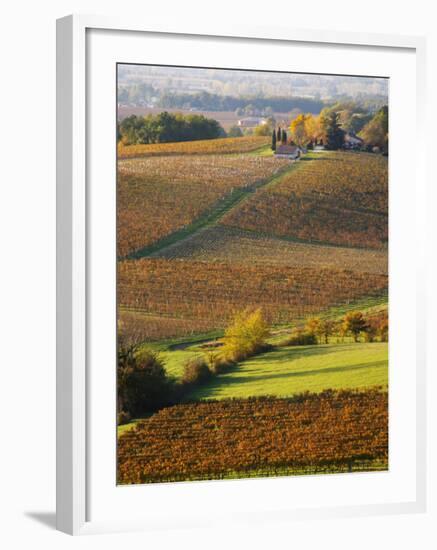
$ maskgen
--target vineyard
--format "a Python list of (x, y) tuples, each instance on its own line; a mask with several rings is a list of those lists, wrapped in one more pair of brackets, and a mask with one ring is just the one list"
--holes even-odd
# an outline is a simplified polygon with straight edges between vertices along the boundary
[(175, 260), (145, 258), (141, 260), (128, 260), (118, 263), (118, 298), (120, 306), (156, 315), (215, 322), (216, 328), (221, 327), (237, 312), (247, 307), (262, 308), (267, 320), (271, 323), (283, 323), (319, 311), (328, 307), (367, 296), (378, 296), (385, 293), (387, 286), (387, 275), (337, 269), (289, 267), (269, 264), (263, 265)]
[(246, 137), (214, 139), (171, 143), (150, 144), (125, 146), (120, 142), (118, 146), (118, 158), (123, 159), (141, 157), (179, 155), (238, 154), (251, 152), (269, 144), (271, 138), (260, 136), (246, 136)]
[(251, 231), (246, 231), (236, 228), (219, 225), (204, 230), (184, 240), (151, 255), (155, 257), (174, 260), (179, 259), (203, 261), (226, 262), (236, 261), (243, 264), (271, 264), (295, 267), (309, 267), (353, 270), (372, 273), (387, 274), (387, 252), (380, 250), (354, 249), (339, 246), (333, 247), (322, 246), (314, 244), (295, 242)]
[(128, 322), (135, 323), (148, 343), (164, 339), (175, 338), (185, 336), (189, 336), (198, 333), (203, 333), (208, 332), (216, 328), (217, 324), (213, 318), (209, 317), (204, 319), (191, 317), (186, 318), (169, 315), (158, 315), (136, 308), (128, 308), (121, 306), (118, 317), (121, 322)]
[[(323, 152), (295, 163), (266, 154), (269, 138), (242, 138), (119, 147), (117, 194), (117, 296), (119, 331), (132, 327), (131, 341), (137, 337), (135, 383), (141, 379), (141, 398), (157, 404), (135, 410), (126, 406), (128, 395), (137, 395), (138, 385), (123, 387), (122, 424), (130, 419), (132, 425), (118, 436), (118, 480), (121, 484), (379, 470), (388, 469), (388, 343), (376, 332), (362, 333), (359, 341), (343, 329), (345, 315), (359, 306), (375, 332), (387, 319), (388, 264), (387, 251), (387, 159), (366, 153)], [(221, 371), (214, 368), (214, 355), (226, 357), (221, 339), (237, 314), (247, 309), (258, 310), (269, 329), (263, 343), (255, 353), (225, 362)], [(289, 338), (303, 329), (312, 317), (331, 320), (337, 328), (327, 340), (292, 344)], [(187, 373), (204, 372), (204, 379), (186, 377)], [(129, 376), (130, 363), (119, 368), (124, 377)]]
[(251, 190), (273, 177), (281, 170), (289, 166), (289, 162), (283, 159), (263, 158), (252, 155), (217, 155), (165, 156), (118, 161), (117, 207), (117, 255), (123, 257), (156, 242), (178, 230), (186, 227), (214, 209), (220, 210), (227, 197), (234, 195), (238, 199), (240, 190)]
[(261, 398), (228, 400), (176, 405), (162, 410), (118, 438), (118, 484), (125, 484), (259, 476), (382, 470), (388, 469), (388, 394), (371, 388), (366, 391), (327, 391), (317, 394), (303, 394), (287, 399)]
[(388, 183), (387, 160), (383, 157), (367, 154), (333, 152), (321, 154), (316, 158), (301, 163), (298, 170), (293, 170), (286, 174), (278, 181), (259, 189), (250, 200), (246, 201), (225, 215), (221, 222), (229, 226), (285, 237), (292, 237), (308, 241), (358, 247), (382, 249), (386, 248), (388, 237)]

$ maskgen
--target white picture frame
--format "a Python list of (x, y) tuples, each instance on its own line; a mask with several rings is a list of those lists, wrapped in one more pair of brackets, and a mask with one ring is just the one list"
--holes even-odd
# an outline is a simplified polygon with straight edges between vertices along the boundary
[[(425, 178), (422, 171), (425, 163), (420, 161), (424, 149), (421, 145), (422, 128), (424, 123), (425, 39), (421, 37), (344, 33), (278, 28), (233, 27), (229, 28), (197, 28), (194, 22), (190, 28), (174, 28), (164, 24), (158, 26), (135, 20), (75, 15), (57, 21), (57, 412), (57, 529), (73, 535), (101, 531), (151, 528), (151, 524), (140, 517), (129, 520), (111, 516), (97, 521), (89, 517), (91, 472), (89, 421), (88, 415), (93, 397), (90, 388), (90, 337), (88, 329), (90, 310), (89, 236), (88, 230), (90, 211), (88, 180), (90, 174), (87, 162), (87, 120), (90, 106), (87, 84), (89, 65), (87, 61), (87, 34), (91, 30), (103, 30), (112, 32), (149, 34), (164, 39), (168, 37), (216, 37), (249, 42), (315, 44), (328, 47), (335, 46), (394, 49), (399, 52), (414, 52), (416, 68), (415, 83), (417, 101), (414, 120), (417, 132), (415, 173), (416, 205), (416, 319), (415, 464), (415, 497), (405, 501), (315, 508), (293, 507), (264, 514), (271, 519), (314, 518), (424, 511), (426, 504), (426, 479), (425, 442), (426, 424), (425, 379), (425, 254), (418, 239), (426, 230), (421, 212), (425, 210)], [(153, 526), (176, 523), (158, 515)], [(202, 498), (208, 499), (208, 482), (202, 482)], [(246, 513), (246, 519), (256, 522), (257, 510)], [(168, 491), (168, 487), (154, 486), (153, 492)], [(261, 485), (252, 486), (258, 491), (263, 491)], [(254, 480), (243, 483), (258, 483)]]

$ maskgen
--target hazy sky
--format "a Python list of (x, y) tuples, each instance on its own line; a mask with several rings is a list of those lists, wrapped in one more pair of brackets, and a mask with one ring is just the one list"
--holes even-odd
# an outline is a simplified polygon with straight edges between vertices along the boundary
[(173, 89), (180, 92), (191, 92), (204, 90), (208, 92), (229, 95), (275, 95), (308, 96), (326, 98), (333, 98), (340, 95), (347, 95), (353, 97), (377, 96), (388, 97), (388, 79), (383, 78), (285, 73), (196, 68), (174, 67), (163, 67), (143, 65), (118, 65), (118, 76), (119, 86), (123, 86), (142, 83), (152, 85), (159, 89)]

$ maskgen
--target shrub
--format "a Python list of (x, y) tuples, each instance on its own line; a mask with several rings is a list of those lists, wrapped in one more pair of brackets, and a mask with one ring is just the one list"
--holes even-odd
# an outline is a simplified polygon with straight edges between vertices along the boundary
[(210, 370), (214, 374), (221, 374), (228, 371), (235, 363), (229, 360), (228, 360), (216, 351), (212, 350), (209, 350), (204, 353), (205, 360)]
[(233, 322), (225, 331), (222, 351), (225, 358), (230, 361), (237, 362), (264, 350), (266, 345), (266, 340), (269, 335), (269, 331), (268, 326), (262, 315), (261, 309), (251, 311), (246, 309), (235, 316)]
[(131, 417), (129, 413), (125, 411), (122, 411), (117, 414), (117, 423), (118, 425), (122, 425), (127, 423), (130, 421)]
[(317, 344), (317, 339), (316, 334), (305, 331), (301, 329), (293, 329), (289, 337), (281, 345), (288, 346), (311, 345)]
[(243, 131), (242, 133), (241, 128), (235, 125), (231, 127), (227, 133), (228, 137), (242, 137), (243, 135)]
[(322, 332), (322, 322), (320, 318), (314, 317), (316, 318), (312, 318), (308, 319), (305, 325), (305, 332), (310, 335), (314, 336), (317, 344), (317, 336), (321, 336)]
[(388, 332), (389, 334), (388, 318), (384, 318), (386, 319), (382, 319), (379, 325), (378, 329), (378, 333), (381, 342), (388, 342)]
[(185, 384), (202, 384), (208, 381), (211, 377), (212, 373), (208, 366), (203, 358), (199, 357), (194, 358), (190, 359), (184, 364), (184, 370), (182, 378), (182, 382)]
[(163, 362), (158, 354), (149, 349), (145, 349), (130, 357), (128, 362), (121, 360), (119, 354), (118, 377), (118, 394), (119, 410), (127, 412), (133, 417), (140, 416), (145, 413), (155, 411), (168, 404), (171, 392), (170, 390), (171, 382), (167, 377)]
[(362, 312), (358, 311), (352, 311), (347, 313), (343, 320), (343, 329), (346, 334), (351, 333), (356, 343), (361, 332), (365, 332), (368, 328), (368, 324)]
[(370, 323), (364, 333), (364, 341), (370, 343), (374, 342), (377, 335), (377, 327)]
[[(368, 327), (364, 335), (366, 341), (374, 341), (378, 338), (382, 342), (388, 342), (388, 332), (389, 328), (388, 317), (388, 310), (383, 310), (370, 315), (366, 319)], [(368, 334), (370, 331), (370, 340)]]
[(212, 372), (217, 375), (227, 372), (235, 366), (235, 363), (223, 357), (219, 357), (215, 362), (213, 368), (212, 367)]

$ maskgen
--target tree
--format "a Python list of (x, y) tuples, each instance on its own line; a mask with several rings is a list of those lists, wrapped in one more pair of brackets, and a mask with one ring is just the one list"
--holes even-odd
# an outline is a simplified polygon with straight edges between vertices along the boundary
[(376, 337), (378, 332), (376, 324), (370, 322), (366, 328), (364, 332), (364, 337), (365, 341), (370, 343), (374, 341)]
[(305, 326), (306, 332), (313, 335), (318, 338), (318, 342), (321, 343), (323, 338), (325, 344), (328, 344), (329, 338), (333, 333), (337, 323), (333, 320), (327, 319), (323, 320), (317, 317), (308, 320)]
[(124, 378), (125, 383), (123, 388), (126, 399), (124, 405), (124, 409), (133, 417), (142, 415), (145, 413), (154, 411), (169, 403), (171, 394), (170, 389), (170, 384), (164, 367), (164, 363), (157, 353), (149, 349), (143, 349), (136, 356), (133, 366)]
[(243, 136), (243, 132), (242, 132), (240, 127), (235, 125), (229, 128), (228, 133), (227, 132), (228, 137), (241, 137)]
[(364, 127), (358, 135), (364, 140), (365, 144), (371, 147), (376, 146), (380, 148), (384, 152), (388, 152), (388, 107), (384, 105)]
[(221, 137), (225, 135), (224, 130), (216, 120), (207, 118), (202, 115), (186, 115), (170, 113), (165, 111), (155, 115), (149, 115), (145, 117), (137, 116), (133, 115), (124, 119), (119, 125), (119, 129), (122, 143), (126, 145), (165, 142), (187, 141), (203, 139), (212, 139)]
[(287, 133), (285, 129), (283, 129), (282, 132), (282, 144), (287, 144)]
[(333, 334), (335, 330), (337, 325), (336, 321), (335, 321), (331, 319), (325, 319), (320, 323), (319, 334), (320, 336), (324, 338), (324, 343), (327, 344), (329, 343), (329, 337)]
[(132, 417), (155, 410), (167, 402), (170, 396), (170, 382), (167, 377), (163, 362), (156, 353), (146, 348), (142, 349), (146, 334), (143, 326), (134, 315), (126, 315), (118, 322), (118, 337), (117, 342), (118, 346), (117, 363), (117, 407), (119, 413), (126, 412)]
[(281, 127), (278, 127), (277, 132), (277, 142), (281, 142), (282, 134), (282, 132)]
[(277, 143), (276, 133), (275, 129), (273, 129), (272, 134), (272, 138), (271, 147), (272, 151), (276, 151), (276, 141)]
[(339, 149), (343, 146), (345, 133), (342, 129), (339, 122), (339, 114), (333, 111), (323, 118), (323, 122), (325, 137), (325, 145), (326, 149), (331, 150), (335, 150)]
[(379, 336), (381, 342), (387, 342), (388, 340), (389, 326), (388, 321), (388, 317), (386, 316), (380, 320), (377, 331), (377, 335)]
[(307, 118), (305, 114), (300, 114), (291, 122), (290, 129), (291, 138), (298, 146), (302, 147), (306, 145), (310, 139), (310, 136), (307, 131)]
[(358, 338), (361, 333), (365, 331), (368, 327), (367, 321), (364, 317), (362, 312), (358, 311), (353, 311), (346, 314), (343, 321), (343, 329), (346, 334), (348, 333), (352, 334), (355, 342), (358, 342)]
[(315, 336), (319, 336), (321, 333), (321, 322), (320, 318), (310, 318), (306, 323), (305, 328), (307, 332), (307, 333), (311, 334)]
[(260, 124), (254, 128), (254, 135), (259, 136), (269, 136), (272, 130), (269, 124)]
[(320, 117), (309, 114), (300, 114), (293, 119), (290, 125), (290, 132), (292, 140), (301, 147), (308, 146), (310, 143), (319, 141), (324, 135), (324, 131), (321, 125)]
[(228, 359), (234, 361), (239, 361), (252, 355), (258, 352), (264, 348), (270, 332), (268, 326), (263, 317), (261, 308), (254, 311), (246, 310), (237, 314), (230, 325), (226, 328), (223, 340), (223, 346), (222, 351), (224, 356)]

